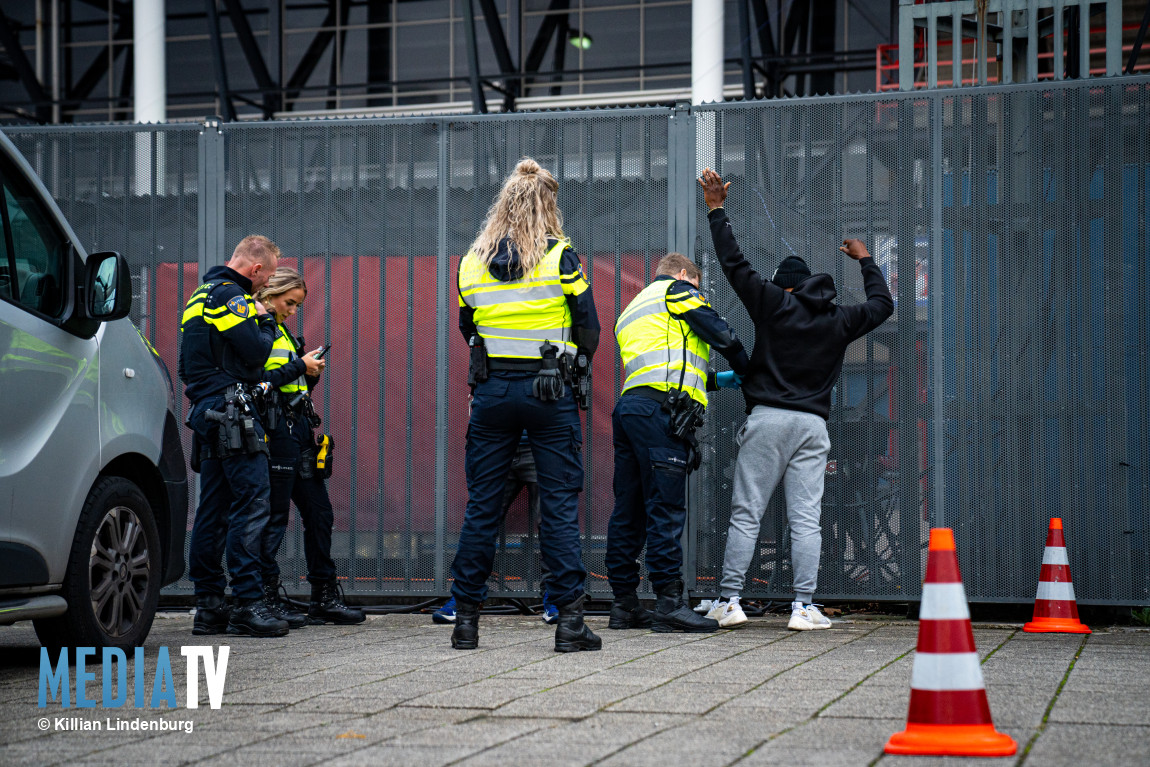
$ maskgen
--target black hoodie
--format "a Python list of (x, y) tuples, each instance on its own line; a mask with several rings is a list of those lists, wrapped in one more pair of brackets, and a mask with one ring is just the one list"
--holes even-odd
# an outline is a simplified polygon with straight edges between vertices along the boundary
[(756, 404), (816, 414), (826, 419), (829, 414), (832, 392), (840, 374), (846, 349), (849, 344), (880, 325), (893, 313), (894, 304), (882, 273), (871, 257), (859, 260), (867, 298), (863, 304), (841, 306), (833, 303), (837, 295), (832, 277), (827, 274), (816, 274), (806, 279), (788, 293), (757, 273), (740, 251), (724, 209), (718, 207), (708, 214), (713, 241), (721, 268), (754, 322), (756, 336), (749, 369), (742, 386), (748, 414)]
[[(559, 269), (572, 319), (572, 339), (579, 348), (586, 352), (589, 358), (593, 356), (598, 346), (600, 327), (590, 285), (577, 254), (568, 246), (561, 255)], [(520, 278), (519, 257), (510, 238), (505, 237), (499, 242), (497, 251), (489, 267), (490, 275), (503, 282), (509, 282)], [(474, 309), (461, 302), (458, 324), (464, 339), (468, 340), (478, 332), (474, 319)], [(548, 251), (559, 241), (549, 237)]]

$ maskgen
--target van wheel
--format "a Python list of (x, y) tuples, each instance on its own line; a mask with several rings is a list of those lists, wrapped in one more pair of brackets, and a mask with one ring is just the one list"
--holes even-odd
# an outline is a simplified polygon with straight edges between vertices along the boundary
[(70, 554), (61, 593), (68, 605), (68, 611), (59, 617), (34, 621), (35, 630), (42, 644), (51, 649), (80, 646), (130, 648), (142, 644), (152, 625), (158, 602), (162, 569), (159, 537), (149, 502), (134, 482), (118, 477), (103, 477), (94, 484), (82, 510)]

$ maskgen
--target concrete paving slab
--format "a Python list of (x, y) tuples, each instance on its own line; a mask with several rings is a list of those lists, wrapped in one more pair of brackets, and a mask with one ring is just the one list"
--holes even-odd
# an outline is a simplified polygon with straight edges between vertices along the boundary
[(707, 767), (711, 765), (727, 765), (738, 759), (757, 742), (756, 736), (738, 732), (727, 733), (721, 730), (702, 731), (692, 727), (679, 727), (666, 730), (621, 749), (599, 763), (605, 767), (667, 767), (668, 763), (689, 764), (695, 767)]
[(1085, 690), (1077, 689), (1063, 690), (1050, 713), (1049, 720), (1053, 722), (1073, 723), (1150, 726), (1150, 707), (1147, 703), (1148, 698), (1145, 685), (1141, 694), (1135, 695), (1113, 691)]
[[(421, 767), (439, 767), (457, 762), (469, 755), (484, 750), (479, 746), (467, 746), (451, 744), (431, 746), (397, 745), (385, 743), (369, 746), (349, 754), (331, 759), (325, 759), (316, 764), (323, 764), (327, 767), (410, 767), (415, 764)], [(221, 762), (219, 767), (228, 767)]]
[(518, 699), (546, 689), (546, 685), (535, 680), (526, 679), (497, 679), (486, 678), (472, 683), (446, 690), (437, 689), (424, 695), (412, 698), (404, 703), (405, 706), (495, 709)]
[(680, 683), (676, 682), (634, 695), (608, 707), (608, 711), (629, 711), (633, 712), (702, 714), (740, 695), (752, 686), (751, 684), (730, 682), (726, 683)]
[[(179, 709), (63, 709), (57, 700), (38, 708), (39, 649), (29, 627), (0, 629), (0, 765), (91, 764), (345, 765), (416, 764), (516, 765), (545, 761), (555, 765), (667, 765), (668, 759), (695, 766), (745, 764), (986, 765), (984, 760), (883, 757), (880, 745), (904, 726), (917, 624), (905, 621), (838, 622), (830, 632), (787, 632), (781, 618), (752, 619), (744, 630), (695, 635), (601, 631), (605, 644), (601, 653), (554, 654), (552, 629), (529, 617), (483, 617), (479, 652), (457, 652), (449, 647), (449, 631), (421, 615), (377, 616), (361, 627), (315, 627), (272, 641), (191, 637), (189, 615), (158, 619), (145, 649), (152, 660), (159, 645), (170, 647)], [(1145, 763), (1150, 723), (1142, 693), (1150, 684), (1150, 631), (1097, 629), (1090, 637), (1026, 634), (1010, 626), (975, 626), (987, 692), (998, 729), (1034, 746), (1024, 766)], [(193, 643), (232, 647), (222, 709), (183, 709), (185, 679), (179, 646)], [(153, 722), (193, 721), (193, 733), (45, 731), (37, 723), (44, 713), (92, 718), (124, 717)], [(1059, 686), (1076, 654), (1075, 667), (1059, 694)], [(1019, 764), (1020, 756), (996, 764)]]
[(1150, 765), (1150, 727), (1130, 726), (1124, 727), (1056, 722), (1051, 721), (1034, 744), (1027, 759), (1027, 764), (1040, 764), (1046, 767), (1080, 767), (1084, 764), (1111, 765)]
[(903, 727), (905, 723), (887, 719), (873, 720), (832, 719), (818, 718), (805, 723), (759, 744), (738, 764), (749, 767), (784, 764), (823, 767), (830, 764), (839, 767), (865, 767), (882, 754), (882, 749), (890, 735)]
[(588, 685), (577, 686), (571, 685), (557, 687), (522, 698), (500, 708), (493, 713), (500, 716), (540, 716), (554, 718), (579, 718), (591, 716), (616, 702), (637, 693), (641, 688), (612, 685)]

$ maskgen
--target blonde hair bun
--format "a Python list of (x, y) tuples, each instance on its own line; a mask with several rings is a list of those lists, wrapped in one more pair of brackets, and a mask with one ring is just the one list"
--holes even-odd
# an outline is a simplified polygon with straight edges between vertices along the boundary
[(532, 272), (542, 260), (547, 250), (549, 238), (565, 239), (562, 227), (562, 215), (558, 208), (556, 195), (559, 185), (553, 175), (532, 158), (523, 156), (517, 164), (514, 172), (508, 176), (488, 212), (483, 228), (470, 248), (485, 266), (489, 266), (494, 258), (504, 237), (509, 238), (519, 257), (519, 275), (524, 276)]
[(515, 169), (515, 173), (522, 175), (533, 175), (538, 174), (541, 170), (541, 166), (532, 158), (526, 157), (519, 161)]

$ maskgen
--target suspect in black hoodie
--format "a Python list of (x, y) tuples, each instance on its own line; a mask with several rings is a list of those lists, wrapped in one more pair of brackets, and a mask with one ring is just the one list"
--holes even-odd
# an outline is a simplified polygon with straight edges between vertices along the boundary
[[(747, 310), (755, 326), (755, 342), (743, 388), (748, 414), (758, 404), (828, 417), (832, 391), (839, 377), (847, 345), (881, 325), (893, 312), (894, 304), (882, 273), (869, 254), (857, 259), (863, 276), (867, 302), (845, 306), (834, 303), (837, 293), (830, 274), (814, 274), (795, 284), (789, 293), (777, 282), (788, 282), (777, 274), (774, 281), (766, 279), (755, 270), (740, 251), (723, 207), (712, 209), (708, 215), (715, 250), (723, 272)], [(787, 262), (802, 260), (788, 257)]]
[(820, 518), (826, 462), (830, 447), (826, 424), (833, 388), (839, 376), (848, 344), (885, 322), (895, 307), (884, 277), (860, 240), (846, 240), (841, 250), (860, 264), (868, 301), (855, 306), (837, 306), (834, 280), (827, 274), (811, 275), (804, 262), (796, 257), (786, 258), (770, 281), (759, 274), (740, 251), (723, 207), (728, 186), (709, 168), (701, 178), (715, 250), (722, 270), (754, 322), (756, 338), (743, 388), (748, 417), (737, 436), (739, 446), (721, 588), (722, 600), (737, 603), (755, 549), (761, 518), (779, 481), (784, 483), (791, 539), (794, 598), (789, 628), (799, 630), (830, 628), (831, 623), (812, 603), (816, 588), (821, 546)]

